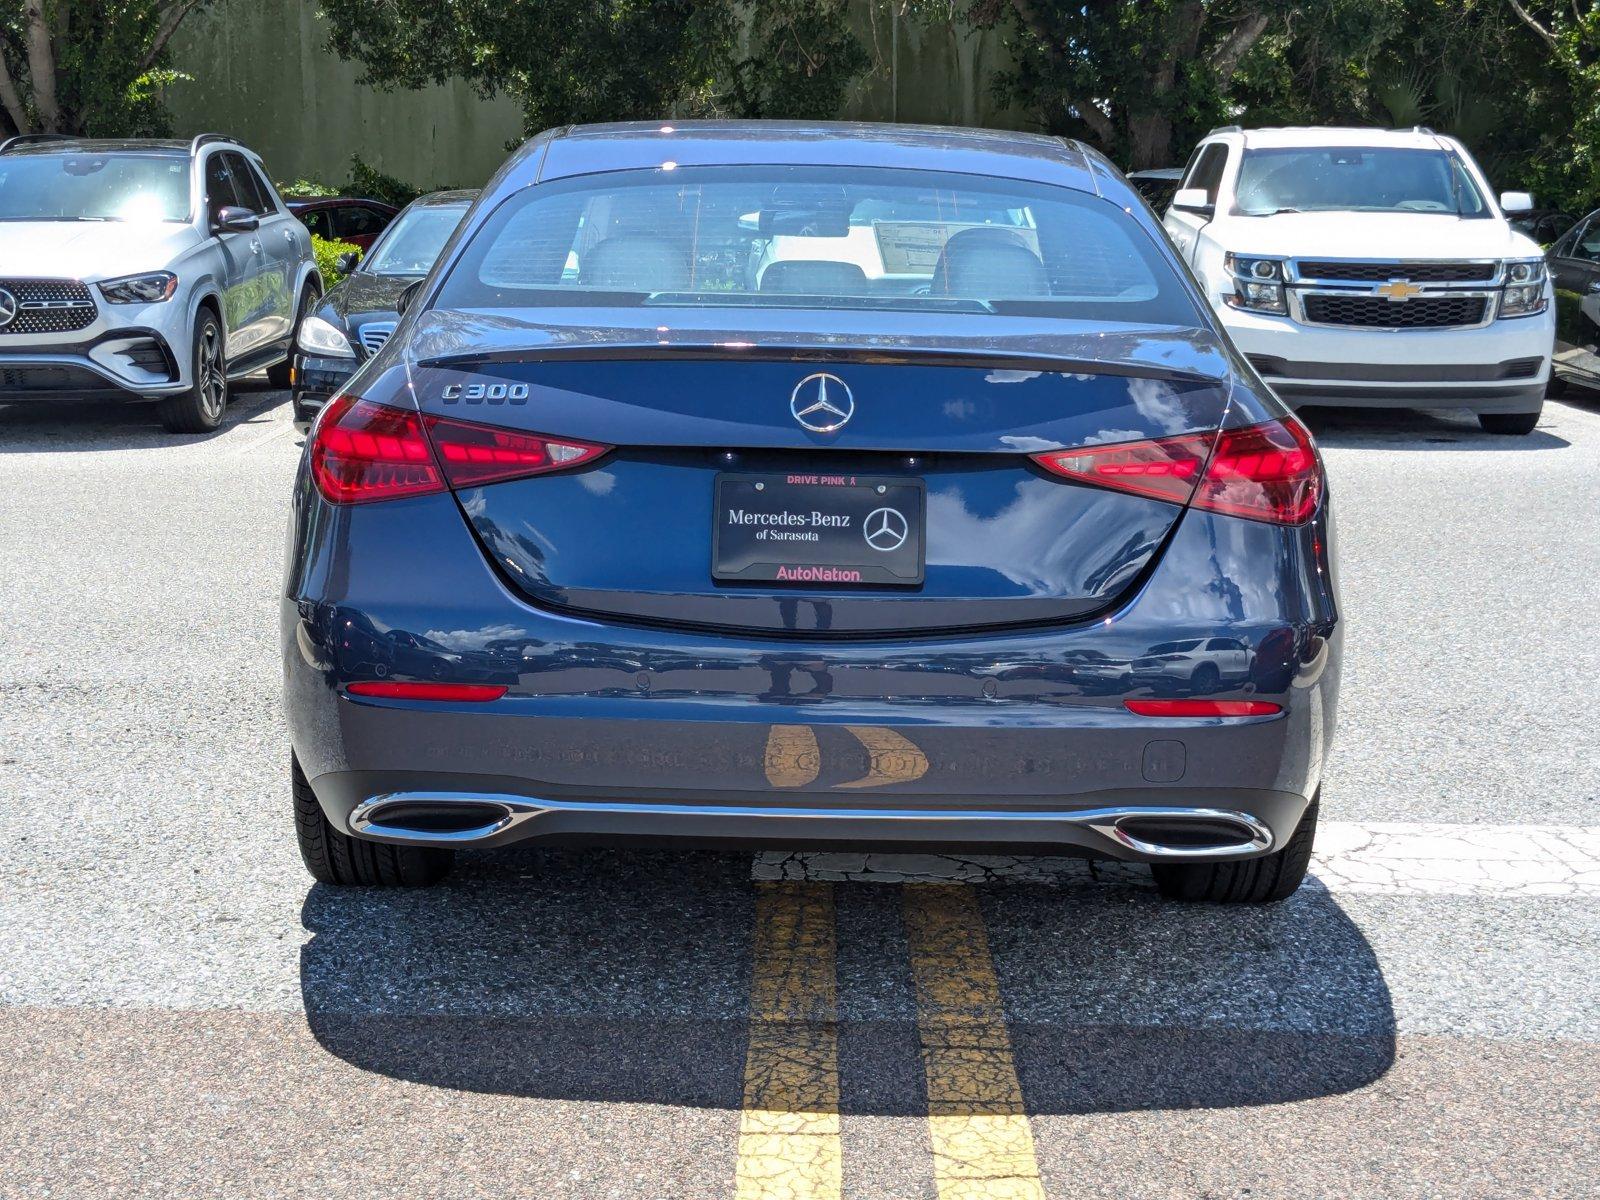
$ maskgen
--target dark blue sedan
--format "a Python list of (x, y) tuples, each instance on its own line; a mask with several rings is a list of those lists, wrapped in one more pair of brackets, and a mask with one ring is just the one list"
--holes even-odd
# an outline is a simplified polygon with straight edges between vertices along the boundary
[(1235, 354), (1147, 208), (1107, 160), (1075, 142), (1016, 134), (866, 125), (688, 124), (577, 127), (533, 139), (493, 179), (388, 340), (318, 417), (298, 481), (281, 628), (299, 846), (314, 877), (335, 884), (426, 884), (446, 872), (454, 848), (565, 841), (1070, 853), (1150, 863), (1164, 893), (1188, 899), (1271, 901), (1291, 894), (1306, 873), (1336, 709), (1340, 641), (1326, 479), (1310, 436)]

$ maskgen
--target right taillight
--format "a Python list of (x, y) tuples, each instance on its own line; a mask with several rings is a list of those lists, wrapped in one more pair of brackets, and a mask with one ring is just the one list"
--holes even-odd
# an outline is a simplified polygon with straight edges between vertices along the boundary
[(1289, 525), (1305, 523), (1315, 512), (1323, 487), (1323, 471), (1308, 431), (1297, 420), (1290, 418), (1217, 433), (1045, 452), (1031, 457), (1043, 467), (1068, 479), (1240, 517)]

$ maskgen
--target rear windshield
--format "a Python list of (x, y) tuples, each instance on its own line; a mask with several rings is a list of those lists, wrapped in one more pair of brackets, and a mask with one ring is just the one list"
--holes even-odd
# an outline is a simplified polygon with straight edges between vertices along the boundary
[(1338, 148), (1257, 148), (1244, 151), (1237, 188), (1237, 207), (1244, 215), (1267, 215), (1287, 211), (1346, 211), (1447, 213), (1470, 217), (1489, 216), (1487, 203), (1467, 170), (1455, 155), (1440, 149), (1342, 147)]
[(41, 221), (188, 221), (190, 206), (188, 156), (114, 152), (0, 156), (0, 220)]
[(1106, 201), (1065, 188), (963, 175), (870, 168), (800, 168), (763, 165), (617, 172), (565, 180), (526, 189), (503, 203), (466, 246), (435, 302), (440, 307), (470, 309), (656, 305), (920, 310), (1044, 316), (1191, 327), (1202, 323), (1184, 287), (1149, 236), (1127, 213)]

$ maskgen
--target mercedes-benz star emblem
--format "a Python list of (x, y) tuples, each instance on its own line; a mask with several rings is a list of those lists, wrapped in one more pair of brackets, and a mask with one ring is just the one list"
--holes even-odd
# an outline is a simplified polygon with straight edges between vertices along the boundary
[(906, 541), (909, 531), (908, 521), (902, 513), (892, 508), (881, 507), (868, 514), (863, 524), (863, 535), (868, 545), (877, 551), (887, 553), (896, 550)]
[(8, 290), (0, 288), (0, 328), (9, 325), (15, 318), (18, 312), (18, 302), (16, 296)]
[(845, 425), (853, 414), (855, 406), (850, 388), (837, 376), (826, 373), (815, 373), (801, 380), (791, 395), (791, 413), (800, 425), (810, 431), (820, 433), (832, 433)]

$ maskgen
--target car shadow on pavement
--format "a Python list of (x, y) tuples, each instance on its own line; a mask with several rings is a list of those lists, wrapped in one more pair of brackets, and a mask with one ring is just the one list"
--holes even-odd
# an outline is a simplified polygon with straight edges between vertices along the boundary
[(289, 392), (271, 388), (263, 377), (235, 381), (220, 427), (205, 434), (173, 434), (161, 427), (154, 404), (137, 402), (69, 401), (57, 403), (0, 404), (0, 453), (73, 453), (172, 448), (215, 440), (245, 426), (264, 425), (274, 420), (273, 411), (289, 403)]
[[(451, 882), (429, 891), (312, 889), (303, 906), (302, 997), (310, 1028), (323, 1049), (364, 1070), (434, 1087), (530, 1097), (738, 1109), (743, 1102), (757, 904), (748, 855), (542, 850), (465, 857)], [(1332, 896), (1313, 881), (1281, 906), (1224, 908), (1163, 903), (1150, 890), (1127, 886), (979, 885), (979, 905), (1027, 1112), (1045, 1114), (1256, 1105), (1305, 1099), (1355, 1090), (1385, 1075), (1395, 1056), (1395, 1022), (1389, 992), (1372, 949)], [(832, 884), (837, 934), (839, 1092), (842, 1112), (915, 1116), (929, 1111), (901, 902), (902, 884)]]
[(1355, 448), (1427, 451), (1472, 450), (1547, 450), (1567, 448), (1572, 444), (1543, 426), (1526, 435), (1504, 435), (1484, 433), (1471, 411), (1447, 409), (1425, 410), (1369, 408), (1334, 408), (1307, 406), (1297, 410), (1297, 415), (1310, 429), (1319, 445), (1326, 448)]

